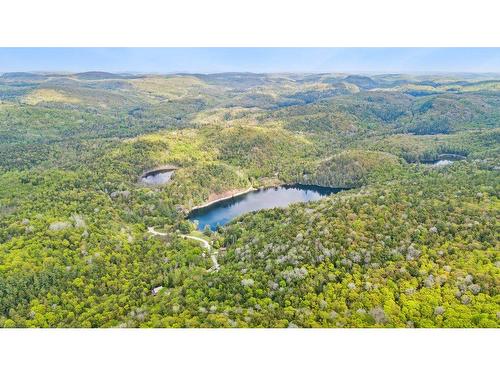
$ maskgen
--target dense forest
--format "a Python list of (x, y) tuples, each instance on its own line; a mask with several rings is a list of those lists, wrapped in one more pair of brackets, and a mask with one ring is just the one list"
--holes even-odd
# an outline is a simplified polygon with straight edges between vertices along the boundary
[[(72, 74), (7, 73), (0, 77), (0, 327), (500, 327), (500, 247), (499, 242), (500, 184), (500, 75), (409, 75), (289, 74), (129, 75), (98, 72)], [(229, 192), (292, 183), (314, 184), (346, 189), (321, 200), (246, 214), (213, 231), (198, 232), (187, 215), (192, 208)], [(163, 166), (176, 167), (170, 182), (162, 185), (145, 185), (139, 177), (145, 172)], [(186, 235), (210, 242), (210, 250)], [(435, 164), (451, 156), (453, 163)], [(166, 235), (155, 236), (150, 227)]]

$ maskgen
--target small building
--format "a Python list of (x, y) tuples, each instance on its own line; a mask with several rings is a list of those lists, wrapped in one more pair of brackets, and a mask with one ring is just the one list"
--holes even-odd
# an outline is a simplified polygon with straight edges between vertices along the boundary
[(152, 289), (152, 295), (155, 296), (159, 293), (159, 291), (163, 289), (163, 286), (158, 286)]

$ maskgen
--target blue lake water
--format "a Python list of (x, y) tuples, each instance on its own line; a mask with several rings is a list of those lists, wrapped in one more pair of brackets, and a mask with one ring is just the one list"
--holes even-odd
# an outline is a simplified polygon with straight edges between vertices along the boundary
[(207, 224), (212, 230), (216, 229), (217, 225), (224, 225), (236, 217), (249, 212), (279, 207), (285, 207), (293, 203), (318, 200), (324, 197), (342, 190), (342, 189), (329, 188), (312, 185), (306, 185), (296, 184), (262, 189), (246, 193), (226, 200), (220, 201), (199, 209), (193, 210), (189, 215), (189, 220), (198, 220), (198, 229), (203, 230)]

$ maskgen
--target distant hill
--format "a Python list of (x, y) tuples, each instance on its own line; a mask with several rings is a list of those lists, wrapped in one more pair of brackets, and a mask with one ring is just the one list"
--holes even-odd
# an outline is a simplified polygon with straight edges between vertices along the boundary
[(354, 84), (359, 87), (365, 89), (370, 89), (374, 88), (378, 86), (376, 82), (372, 79), (369, 77), (357, 75), (350, 75), (344, 79), (344, 81), (349, 83)]
[(21, 72), (9, 72), (1, 75), (1, 78), (5, 79), (18, 80), (44, 80), (46, 77), (42, 74), (35, 73)]
[(90, 80), (111, 79), (122, 79), (133, 78), (137, 76), (130, 74), (118, 74), (106, 72), (98, 71), (89, 71), (87, 72), (77, 73), (73, 75), (75, 77), (79, 79), (86, 80)]

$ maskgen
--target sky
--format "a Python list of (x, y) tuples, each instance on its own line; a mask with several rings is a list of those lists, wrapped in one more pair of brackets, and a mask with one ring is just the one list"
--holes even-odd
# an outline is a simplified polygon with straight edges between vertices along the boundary
[(500, 72), (500, 48), (0, 48), (0, 72), (27, 71), (73, 72), (94, 71), (149, 73), (172, 73), (261, 72), (375, 72), (380, 73), (417, 72)]

